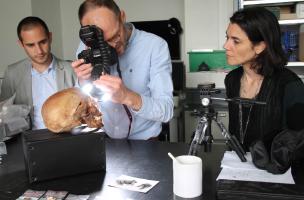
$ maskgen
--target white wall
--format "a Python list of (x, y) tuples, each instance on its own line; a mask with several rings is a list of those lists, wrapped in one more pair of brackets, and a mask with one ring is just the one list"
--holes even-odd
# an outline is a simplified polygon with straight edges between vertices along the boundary
[[(225, 36), (226, 28), (229, 22), (229, 18), (233, 12), (233, 0), (185, 0), (185, 52), (189, 52), (193, 49), (223, 49), (223, 45), (225, 40)], [(188, 63), (188, 55), (187, 57), (187, 65)]]
[(62, 30), (63, 52), (63, 56), (61, 56), (65, 59), (74, 60), (76, 57), (75, 53), (77, 49), (78, 45), (80, 41), (79, 36), (79, 32), (80, 26), (78, 18), (78, 9), (83, 0), (61, 0), (60, 2)]
[(0, 40), (0, 77), (4, 77), (3, 76), (4, 71), (8, 64), (10, 64), (26, 56), (24, 52), (17, 43), (17, 30), (16, 32), (18, 22), (25, 16), (31, 15), (31, 0), (1, 0), (0, 7), (0, 25), (1, 29)]
[(61, 0), (32, 0), (32, 15), (34, 16), (38, 16), (46, 22), (48, 26), (50, 32), (52, 32), (52, 36), (53, 40), (52, 45), (52, 52), (58, 57), (63, 57), (62, 28), (61, 16), (60, 3)]

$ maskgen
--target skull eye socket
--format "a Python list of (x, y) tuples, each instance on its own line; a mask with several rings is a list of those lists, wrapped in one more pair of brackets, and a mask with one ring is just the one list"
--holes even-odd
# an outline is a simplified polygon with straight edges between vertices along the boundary
[(78, 105), (77, 106), (74, 111), (73, 118), (75, 120), (80, 120), (82, 119), (85, 114), (86, 116), (87, 111), (87, 107), (85, 103), (86, 102), (80, 101)]

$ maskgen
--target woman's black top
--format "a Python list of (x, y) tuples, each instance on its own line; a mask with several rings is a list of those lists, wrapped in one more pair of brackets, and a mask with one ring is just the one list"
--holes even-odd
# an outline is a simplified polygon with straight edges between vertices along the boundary
[[(287, 68), (283, 68), (269, 77), (264, 77), (260, 90), (255, 99), (258, 101), (266, 102), (266, 105), (253, 105), (249, 113), (250, 106), (243, 106), (242, 112), (243, 114), (243, 132), (245, 128), (248, 119), (248, 125), (246, 133), (244, 133), (244, 141), (243, 145), (248, 152), (248, 150), (250, 145), (257, 140), (263, 140), (268, 151), (270, 149), (272, 140), (279, 132), (285, 128), (296, 130), (301, 130), (304, 126), (304, 119), (300, 116), (304, 114), (304, 84), (298, 76)], [(240, 83), (244, 68), (240, 67), (233, 70), (225, 77), (225, 83), (227, 98), (240, 97)], [(239, 120), (239, 105), (230, 101), (228, 105), (229, 109), (229, 130), (231, 134), (235, 134), (239, 140), (240, 139)]]

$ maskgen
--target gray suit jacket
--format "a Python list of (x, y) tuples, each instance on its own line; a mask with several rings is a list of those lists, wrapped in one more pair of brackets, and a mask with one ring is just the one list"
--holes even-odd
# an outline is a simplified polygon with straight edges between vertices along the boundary
[[(32, 91), (32, 85), (31, 70), (32, 66), (31, 61), (27, 58), (10, 65), (6, 69), (4, 78), (2, 82), (0, 98), (0, 101), (7, 99), (16, 94), (15, 101), (14, 99), (14, 104), (24, 104), (28, 105), (32, 107), (33, 106)], [(70, 64), (70, 62), (62, 60), (57, 58), (53, 55), (54, 62), (54, 66), (56, 69), (56, 75), (57, 87), (58, 91), (67, 88), (75, 86), (76, 80), (76, 76)]]

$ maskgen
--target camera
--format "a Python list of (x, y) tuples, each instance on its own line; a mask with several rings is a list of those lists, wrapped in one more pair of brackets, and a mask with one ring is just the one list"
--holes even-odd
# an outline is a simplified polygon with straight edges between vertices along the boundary
[(110, 67), (116, 63), (117, 63), (118, 58), (116, 50), (107, 43), (104, 39), (103, 32), (101, 29), (94, 25), (86, 25), (88, 26), (83, 26), (81, 27), (79, 32), (79, 36), (82, 42), (89, 48), (85, 50), (78, 54), (78, 59), (84, 59), (85, 64), (86, 63), (91, 63), (93, 68), (91, 75), (92, 80), (96, 80), (97, 79), (103, 74), (110, 74)]

